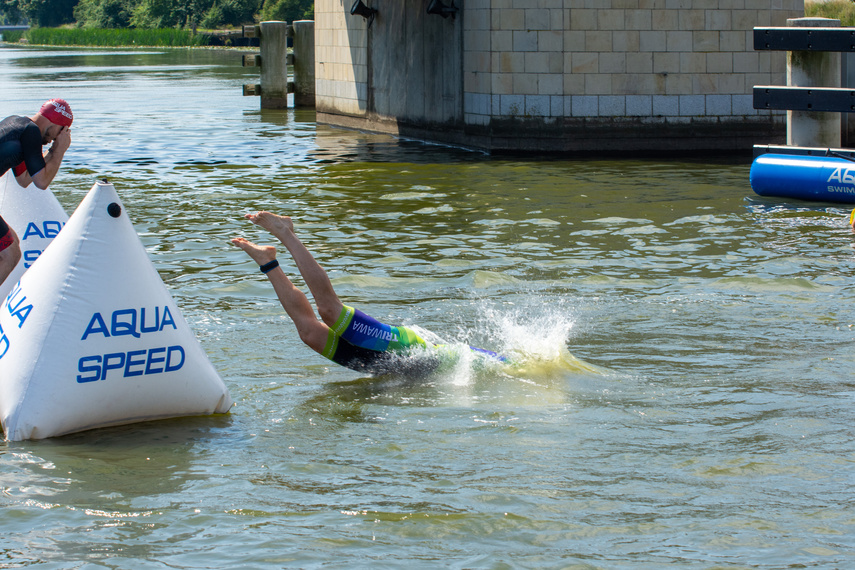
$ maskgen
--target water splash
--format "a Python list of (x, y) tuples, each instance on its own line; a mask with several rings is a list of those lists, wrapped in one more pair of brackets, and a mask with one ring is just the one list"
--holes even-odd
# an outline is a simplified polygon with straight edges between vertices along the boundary
[(575, 321), (573, 312), (561, 298), (553, 299), (545, 299), (538, 295), (534, 301), (528, 301), (523, 305), (512, 303), (497, 305), (482, 304), (479, 326), (488, 332), (488, 338), (499, 347), (500, 352), (510, 354), (513, 360), (528, 361), (555, 361), (567, 352), (566, 343), (571, 334)]
[[(453, 340), (447, 340), (432, 332), (417, 326), (412, 327), (429, 342), (439, 346), (441, 364), (436, 372), (445, 379), (445, 383), (454, 386), (466, 386), (482, 379), (509, 378), (536, 384), (548, 383), (553, 379), (565, 378), (567, 374), (609, 374), (608, 370), (584, 361), (571, 354), (567, 347), (576, 319), (570, 300), (562, 298), (546, 298), (533, 293), (525, 302), (499, 302), (482, 299), (476, 300), (477, 318), (472, 326), (460, 326)], [(484, 348), (499, 353), (500, 359), (472, 350), (472, 346)]]

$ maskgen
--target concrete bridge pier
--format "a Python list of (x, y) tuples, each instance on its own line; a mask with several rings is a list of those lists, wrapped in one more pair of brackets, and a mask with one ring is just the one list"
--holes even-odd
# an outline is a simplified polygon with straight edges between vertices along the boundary
[[(796, 87), (826, 87), (837, 88), (841, 86), (841, 54), (837, 52), (813, 51), (787, 51), (787, 86)], [(839, 148), (841, 144), (841, 114), (832, 112), (787, 111), (787, 146), (831, 148)], [(825, 28), (840, 27), (840, 20), (823, 18), (796, 18), (787, 20), (787, 27), (821, 27)]]
[(261, 39), (260, 46), (261, 64), (261, 109), (287, 109), (288, 82), (287, 61), (286, 55), (289, 24), (283, 21), (268, 21), (260, 23)]
[(295, 107), (315, 107), (315, 50), (314, 21), (310, 20), (293, 21), (293, 53), (294, 99)]

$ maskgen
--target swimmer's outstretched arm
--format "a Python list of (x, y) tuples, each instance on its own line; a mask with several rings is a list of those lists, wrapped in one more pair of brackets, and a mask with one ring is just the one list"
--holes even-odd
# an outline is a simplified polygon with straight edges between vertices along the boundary
[(326, 271), (321, 267), (295, 233), (291, 217), (281, 216), (266, 211), (262, 211), (254, 214), (246, 214), (246, 218), (267, 230), (284, 244), (292, 256), (301, 274), (313, 296), (319, 313), (322, 319), (328, 326), (332, 327), (343, 311), (343, 305), (334, 290)]
[[(281, 304), (294, 323), (303, 342), (318, 353), (322, 354), (328, 338), (329, 328), (323, 323), (318, 320), (305, 294), (296, 288), (280, 267), (275, 267), (266, 274), (274, 289)], [(231, 240), (233, 244), (246, 252), (258, 265), (263, 265), (276, 259), (276, 251), (274, 246), (259, 246), (243, 238), (238, 237)]]

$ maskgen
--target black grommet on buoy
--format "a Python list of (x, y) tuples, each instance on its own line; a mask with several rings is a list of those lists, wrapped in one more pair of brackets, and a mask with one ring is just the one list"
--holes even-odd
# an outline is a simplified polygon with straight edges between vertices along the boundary
[(117, 202), (113, 202), (108, 205), (107, 210), (108, 214), (112, 217), (117, 218), (121, 215), (121, 207)]

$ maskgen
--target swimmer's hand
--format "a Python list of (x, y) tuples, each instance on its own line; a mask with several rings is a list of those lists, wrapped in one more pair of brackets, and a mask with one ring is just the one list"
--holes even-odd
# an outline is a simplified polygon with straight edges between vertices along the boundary
[(61, 157), (70, 146), (71, 142), (70, 130), (69, 127), (63, 126), (50, 148), (48, 152), (52, 154), (57, 154)]

